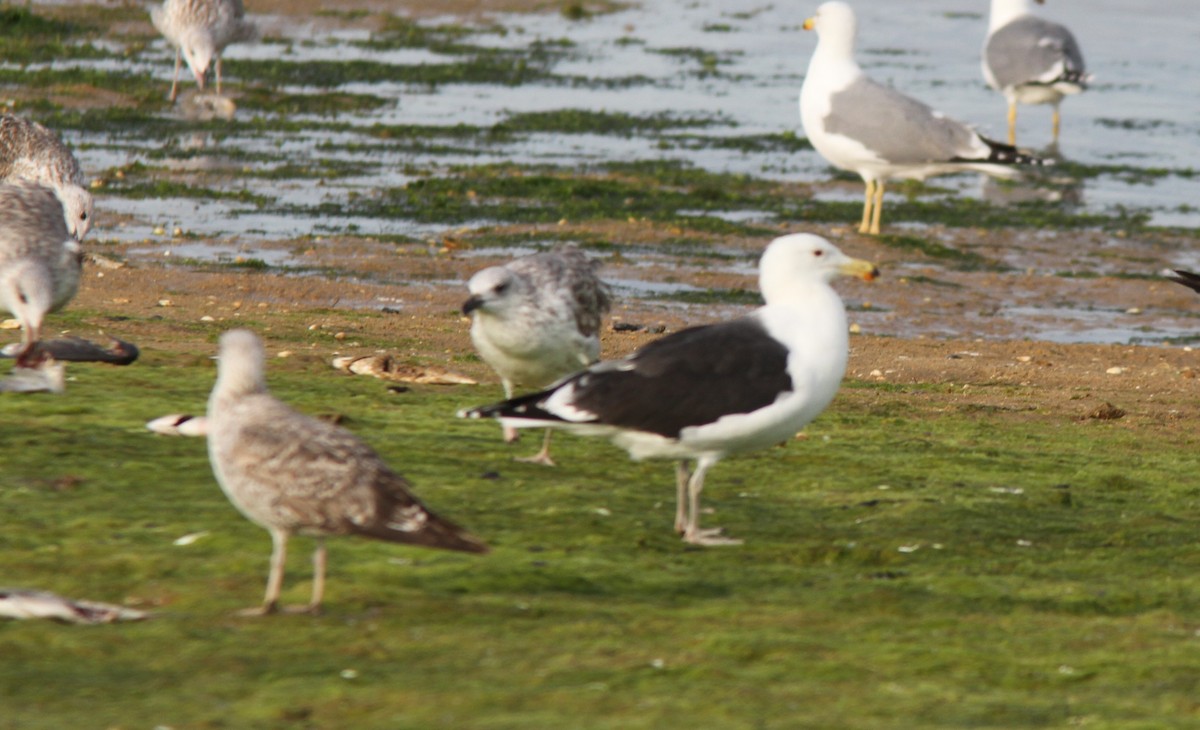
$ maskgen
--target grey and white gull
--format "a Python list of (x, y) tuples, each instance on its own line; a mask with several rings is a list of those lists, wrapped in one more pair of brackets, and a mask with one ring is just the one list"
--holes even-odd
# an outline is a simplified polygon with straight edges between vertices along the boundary
[(814, 147), (831, 165), (858, 173), (866, 185), (863, 215), (859, 230), (863, 233), (879, 234), (885, 181), (895, 178), (921, 180), (933, 175), (975, 171), (1003, 177), (1015, 176), (1014, 165), (1042, 164), (1041, 160), (1018, 152), (1014, 147), (985, 138), (965, 124), (947, 117), (921, 102), (869, 78), (855, 60), (856, 18), (850, 6), (838, 1), (820, 4), (815, 15), (804, 22), (805, 30), (816, 30), (819, 37), (800, 93), (800, 114), (805, 133)]
[(224, 493), (244, 516), (268, 530), (273, 542), (270, 571), (262, 606), (242, 612), (246, 615), (261, 615), (276, 611), (283, 581), (288, 539), (297, 534), (316, 537), (312, 592), (309, 604), (289, 611), (319, 612), (324, 592), (327, 536), (356, 535), (399, 543), (476, 553), (488, 552), (488, 546), (467, 531), (429, 511), (412, 493), (409, 481), (390, 469), (371, 448), (346, 429), (296, 412), (269, 394), (266, 386), (264, 348), (258, 336), (249, 330), (231, 330), (220, 337), (217, 380), (209, 400), (207, 415), (207, 442), (212, 469)]
[(81, 241), (91, 227), (94, 211), (93, 197), (87, 188), (80, 165), (72, 152), (53, 131), (34, 121), (10, 114), (0, 114), (0, 182), (33, 181), (54, 189), (61, 200), (69, 232)]
[[(1082, 92), (1090, 80), (1079, 45), (1071, 31), (1064, 26), (1033, 15), (1031, 0), (992, 0), (987, 34), (982, 55), (983, 75), (989, 86), (1003, 94), (1008, 101), (1008, 143), (1016, 144), (1017, 105), (1052, 104), (1052, 140), (1058, 142), (1060, 127), (1060, 105), (1064, 96)], [(1041, 5), (1045, 0), (1035, 0)]]
[(181, 59), (186, 62), (201, 90), (205, 88), (206, 77), (210, 67), (215, 67), (216, 94), (221, 95), (221, 54), (229, 44), (255, 40), (258, 35), (257, 25), (246, 19), (242, 0), (164, 0), (163, 6), (150, 9), (153, 26), (176, 48), (175, 68), (169, 100), (176, 101)]
[(486, 406), (459, 411), (460, 418), (494, 417), (513, 427), (549, 427), (608, 438), (635, 459), (664, 458), (677, 460), (675, 528), (689, 544), (724, 545), (741, 543), (722, 535), (720, 528), (700, 528), (700, 496), (708, 470), (726, 456), (786, 442), (827, 407), (837, 392), (848, 361), (848, 327), (843, 303), (829, 283), (841, 274), (871, 280), (879, 274), (871, 263), (848, 257), (826, 239), (810, 234), (792, 234), (775, 239), (766, 249), (759, 264), (760, 289), (766, 305), (743, 317), (726, 322), (685, 329), (649, 343), (624, 359), (597, 363), (539, 392)]
[(45, 359), (38, 347), (45, 315), (61, 308), (77, 294), (82, 268), (82, 252), (78, 241), (68, 229), (61, 202), (53, 190), (36, 182), (0, 183), (0, 308), (12, 314), (22, 328), (21, 347), (16, 356), (16, 367), (36, 367)]
[[(564, 246), (557, 249), (518, 258), (502, 266), (489, 267), (474, 274), (468, 282), (470, 296), (462, 306), (463, 313), (472, 316), (471, 338), (479, 354), (499, 375), (507, 398), (512, 398), (516, 388), (541, 388), (599, 360), (601, 320), (611, 307), (611, 290), (596, 274), (597, 264), (575, 246)], [(554, 465), (549, 453), (551, 432), (548, 428), (539, 454), (519, 460)], [(505, 428), (505, 440), (512, 442), (517, 434), (515, 429)]]

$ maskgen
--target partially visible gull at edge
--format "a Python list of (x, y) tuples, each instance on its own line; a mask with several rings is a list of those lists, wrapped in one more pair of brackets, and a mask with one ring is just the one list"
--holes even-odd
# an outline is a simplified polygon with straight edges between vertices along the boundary
[(324, 592), (327, 536), (356, 535), (399, 543), (475, 553), (487, 553), (487, 546), (467, 531), (429, 511), (411, 492), (409, 481), (390, 469), (370, 447), (344, 428), (296, 412), (268, 393), (265, 378), (265, 357), (262, 341), (249, 330), (231, 330), (220, 337), (217, 381), (209, 399), (206, 426), (208, 449), (213, 472), (226, 496), (244, 516), (268, 530), (273, 542), (270, 570), (263, 604), (242, 614), (259, 615), (276, 612), (281, 593), (288, 539), (296, 533), (317, 538), (311, 601), (295, 610), (312, 613), (319, 612)]
[[(988, 31), (982, 55), (983, 76), (990, 87), (1004, 94), (1008, 103), (1008, 143), (1016, 144), (1017, 104), (1051, 104), (1053, 108), (1052, 119), (1052, 141), (1058, 142), (1060, 127), (1060, 104), (1064, 96), (1083, 92), (1089, 79), (1080, 48), (1073, 34), (1066, 27), (1033, 15), (1030, 0), (992, 0)], [(1036, 0), (1040, 5), (1045, 0)]]
[(176, 55), (173, 79), (169, 100), (176, 101), (181, 60), (186, 61), (201, 91), (205, 88), (207, 72), (215, 66), (216, 92), (220, 96), (222, 78), (221, 53), (230, 44), (255, 40), (258, 36), (258, 26), (246, 19), (242, 0), (164, 0), (162, 7), (151, 8), (151, 19), (154, 26), (176, 49)]
[[(77, 292), (81, 276), (82, 256), (79, 242), (68, 231), (60, 200), (51, 189), (32, 182), (21, 182), (12, 184), (0, 184), (0, 310), (10, 312), (19, 323), (22, 331), (21, 347), (16, 354), (15, 370), (39, 370), (50, 357), (38, 347), (46, 314), (62, 308)], [(60, 384), (51, 390), (62, 390)]]
[(63, 207), (68, 229), (78, 240), (82, 240), (92, 225), (94, 200), (86, 185), (80, 165), (72, 152), (53, 131), (38, 123), (12, 114), (0, 114), (0, 182), (10, 183), (26, 180), (42, 184), (55, 190)]
[[(463, 418), (494, 417), (513, 427), (555, 427), (585, 435), (605, 436), (636, 459), (655, 458), (677, 459), (675, 528), (688, 544), (727, 545), (742, 542), (722, 536), (720, 528), (700, 528), (700, 496), (708, 470), (726, 456), (787, 442), (833, 401), (848, 361), (848, 327), (843, 303), (829, 283), (841, 274), (871, 280), (879, 274), (871, 263), (846, 256), (826, 239), (810, 234), (791, 234), (772, 241), (759, 264), (760, 289), (766, 305), (745, 316), (731, 321), (686, 329), (650, 343), (624, 359), (600, 362), (540, 392), (496, 404), (460, 411)], [(695, 470), (689, 473), (689, 461), (695, 461)]]
[(843, 2), (827, 2), (818, 7), (816, 14), (804, 22), (804, 29), (815, 29), (819, 37), (800, 94), (800, 112), (804, 130), (816, 150), (832, 165), (860, 174), (866, 186), (861, 233), (879, 234), (885, 181), (893, 178), (922, 179), (934, 175), (973, 171), (1004, 177), (1015, 176), (1014, 165), (1039, 165), (1044, 161), (1018, 152), (1016, 148), (983, 137), (967, 125), (947, 117), (923, 103), (868, 78), (854, 58), (856, 19), (851, 7)]
[[(463, 313), (472, 316), (471, 338), (479, 354), (499, 375), (507, 398), (512, 398), (517, 387), (539, 389), (599, 360), (601, 320), (611, 307), (611, 289), (595, 274), (597, 265), (575, 246), (564, 246), (551, 251), (521, 257), (502, 266), (493, 266), (477, 272), (468, 282), (469, 297), (462, 306)], [(551, 431), (547, 430), (540, 453), (521, 461), (553, 465), (549, 452)], [(505, 428), (506, 441), (516, 440), (516, 430)]]

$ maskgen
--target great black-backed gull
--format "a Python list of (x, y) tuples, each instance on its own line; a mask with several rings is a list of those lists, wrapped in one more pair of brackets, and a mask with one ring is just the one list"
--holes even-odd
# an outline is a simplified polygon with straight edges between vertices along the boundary
[(1195, 291), (1200, 293), (1200, 275), (1186, 270), (1176, 270), (1166, 269), (1161, 273), (1166, 277)]
[[(565, 246), (552, 251), (521, 257), (502, 266), (489, 267), (474, 274), (468, 282), (469, 296), (461, 310), (472, 317), (471, 338), (479, 354), (499, 375), (507, 398), (512, 398), (516, 388), (538, 389), (597, 361), (600, 353), (600, 330), (603, 317), (611, 307), (610, 288), (596, 275), (596, 264), (575, 246)], [(539, 454), (519, 460), (554, 465), (549, 453), (551, 432), (548, 428)], [(509, 441), (516, 439), (516, 429), (505, 428), (505, 438)]]
[[(1017, 104), (1049, 104), (1053, 106), (1052, 123), (1053, 141), (1058, 142), (1060, 127), (1060, 104), (1064, 96), (1083, 92), (1089, 79), (1080, 48), (1073, 34), (1064, 26), (1033, 15), (1030, 0), (992, 0), (988, 32), (982, 54), (983, 75), (989, 86), (1003, 94), (1008, 101), (1008, 143), (1016, 144)], [(1040, 5), (1045, 0), (1036, 0)]]
[(79, 243), (68, 230), (61, 202), (53, 190), (31, 181), (0, 185), (0, 308), (14, 315), (22, 329), (22, 346), (16, 357), (16, 367), (37, 367), (43, 357), (37, 348), (45, 315), (63, 307), (77, 292), (81, 276), (82, 254)]
[(258, 33), (257, 25), (245, 19), (243, 0), (165, 0), (162, 6), (151, 8), (152, 25), (176, 48), (174, 74), (169, 99), (175, 102), (182, 57), (192, 72), (200, 89), (204, 89), (206, 76), (211, 64), (215, 66), (216, 94), (221, 95), (221, 53), (230, 44), (255, 40)]
[[(827, 240), (812, 234), (794, 234), (775, 239), (764, 252), (759, 267), (760, 289), (766, 304), (749, 315), (727, 322), (685, 329), (648, 344), (624, 359), (601, 362), (562, 380), (544, 391), (458, 413), (465, 418), (495, 417), (514, 427), (557, 427), (583, 434), (606, 436), (636, 459), (667, 458), (678, 460), (676, 528), (686, 542), (705, 546), (740, 543), (720, 535), (720, 528), (701, 529), (699, 499), (707, 471), (723, 457), (788, 441), (831, 402), (843, 377), (848, 357), (848, 330), (844, 306), (829, 282), (841, 274), (873, 279), (878, 273), (873, 264), (846, 256)], [(695, 470), (689, 474), (689, 460), (695, 460)]]
[(814, 147), (831, 165), (858, 173), (867, 185), (860, 232), (879, 234), (885, 181), (894, 178), (923, 179), (929, 176), (974, 170), (1001, 177), (1014, 175), (1013, 165), (1041, 164), (1042, 160), (1020, 153), (1013, 147), (982, 137), (967, 125), (946, 117), (925, 104), (868, 78), (855, 60), (856, 18), (850, 6), (843, 2), (825, 2), (804, 24), (804, 29), (816, 29), (819, 38), (800, 93), (800, 115), (805, 132)]
[(477, 553), (488, 552), (485, 544), (466, 531), (429, 511), (410, 491), (410, 482), (388, 468), (375, 452), (347, 430), (294, 411), (266, 392), (263, 342), (249, 330), (233, 330), (221, 335), (218, 359), (218, 378), (208, 403), (207, 430), (209, 457), (216, 477), (227, 497), (247, 518), (270, 531), (273, 542), (270, 573), (262, 606), (243, 613), (254, 616), (275, 611), (282, 586), (288, 538), (295, 533), (317, 537), (315, 555), (311, 603), (297, 610), (318, 612), (324, 592), (326, 553), (324, 537), (336, 535), (357, 535), (401, 543)]
[(87, 188), (80, 165), (72, 152), (53, 131), (36, 122), (10, 114), (0, 114), (0, 182), (16, 182), (24, 180), (40, 183), (55, 190), (63, 206), (68, 229), (78, 240), (82, 240), (91, 227), (94, 210), (93, 197)]

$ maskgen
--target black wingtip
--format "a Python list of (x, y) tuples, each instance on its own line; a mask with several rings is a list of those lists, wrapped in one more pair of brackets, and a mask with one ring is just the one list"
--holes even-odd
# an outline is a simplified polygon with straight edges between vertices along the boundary
[(1188, 287), (1195, 291), (1200, 292), (1200, 274), (1198, 274), (1184, 270), (1174, 270), (1168, 269), (1163, 272), (1163, 275), (1175, 282)]

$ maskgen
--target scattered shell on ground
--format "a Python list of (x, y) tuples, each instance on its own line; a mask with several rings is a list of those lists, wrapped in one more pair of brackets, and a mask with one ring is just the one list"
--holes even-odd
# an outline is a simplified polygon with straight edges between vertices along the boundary
[(332, 364), (333, 368), (356, 374), (369, 375), (386, 380), (424, 384), (455, 385), (474, 385), (478, 382), (466, 376), (435, 367), (410, 365), (398, 362), (389, 355), (372, 355), (370, 356), (345, 356), (334, 358)]
[(21, 325), (17, 319), (4, 319), (0, 324), (0, 329), (19, 329)]
[(179, 105), (180, 111), (185, 118), (193, 120), (204, 121), (215, 119), (229, 120), (233, 118), (237, 105), (229, 98), (212, 93), (195, 93), (180, 100)]

